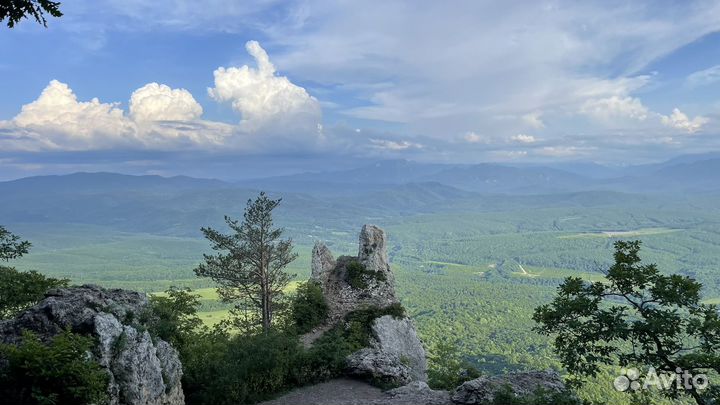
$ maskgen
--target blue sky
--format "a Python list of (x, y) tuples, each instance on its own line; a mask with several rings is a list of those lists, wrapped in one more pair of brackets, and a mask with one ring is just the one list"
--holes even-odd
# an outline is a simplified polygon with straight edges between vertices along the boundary
[(467, 163), (490, 161), (526, 163), (584, 160), (612, 164), (631, 164), (720, 149), (720, 3), (705, 1), (564, 2), (475, 2), (218, 1), (164, 0), (76, 0), (63, 3), (64, 18), (50, 20), (47, 30), (30, 21), (0, 31), (0, 120), (0, 179), (36, 174), (105, 170), (133, 173), (181, 174), (233, 178), (329, 168), (388, 158)]

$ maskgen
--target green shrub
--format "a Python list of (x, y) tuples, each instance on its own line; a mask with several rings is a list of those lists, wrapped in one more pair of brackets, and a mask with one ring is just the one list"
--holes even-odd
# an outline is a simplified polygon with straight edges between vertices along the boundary
[(191, 289), (179, 289), (172, 287), (165, 291), (166, 296), (151, 296), (149, 311), (141, 315), (140, 323), (147, 328), (152, 335), (170, 343), (181, 352), (187, 341), (195, 336), (195, 331), (202, 326), (202, 321), (197, 315), (197, 310), (200, 304), (198, 295), (192, 294)]
[(271, 331), (267, 334), (248, 336), (240, 335), (230, 336), (222, 331), (204, 331), (198, 338), (189, 343), (183, 363), (184, 368), (183, 385), (187, 404), (239, 404), (252, 403), (268, 399), (297, 385), (295, 377), (295, 369), (298, 359), (302, 358), (303, 350), (296, 336)]
[(446, 341), (441, 341), (433, 347), (430, 353), (428, 365), (428, 384), (434, 389), (452, 390), (460, 385), (464, 382), (480, 377), (480, 372), (464, 358), (460, 355), (457, 344)]
[[(375, 319), (386, 315), (390, 315), (396, 318), (405, 317), (405, 310), (400, 303), (396, 303), (383, 308), (377, 307), (368, 307), (351, 312), (345, 316), (344, 320), (329, 331), (316, 341), (305, 357), (303, 366), (298, 372), (297, 380), (302, 384), (313, 383), (341, 375), (344, 368), (346, 357), (356, 351), (369, 346), (372, 332), (372, 324)], [(302, 372), (303, 367), (308, 371)]]
[(89, 350), (95, 345), (93, 339), (66, 331), (54, 337), (48, 344), (43, 343), (36, 335), (30, 332), (25, 332), (19, 345), (0, 344), (0, 356), (6, 364), (0, 372), (0, 395), (4, 403), (21, 404), (102, 404), (107, 402), (108, 374), (91, 358)]
[(62, 279), (49, 278), (35, 271), (30, 271), (22, 272), (13, 268), (0, 266), (0, 296), (0, 319), (10, 318), (19, 312), (35, 304), (44, 298), (45, 293), (51, 288), (64, 287), (68, 286), (68, 280)]
[(300, 334), (309, 332), (314, 328), (324, 322), (327, 318), (329, 309), (321, 288), (316, 282), (310, 281), (298, 284), (296, 292), (291, 301), (291, 311), (294, 324)]
[[(405, 315), (405, 310), (399, 303), (384, 308), (370, 307), (361, 309), (348, 314), (343, 322), (324, 334), (309, 350), (302, 347), (293, 327), (293, 333), (272, 330), (266, 334), (232, 334), (222, 327), (185, 330), (177, 341), (181, 342), (180, 351), (184, 373), (182, 382), (187, 404), (212, 404), (217, 405), (251, 403), (266, 400), (295, 387), (323, 381), (341, 375), (345, 367), (345, 358), (351, 353), (369, 345), (372, 321), (378, 317), (386, 315), (400, 317)], [(322, 309), (318, 299), (318, 286), (307, 282), (299, 288), (297, 297), (293, 301), (294, 316), (301, 314), (297, 323), (306, 327), (321, 318)]]
[(354, 260), (346, 265), (346, 280), (351, 287), (357, 289), (364, 289), (368, 287), (368, 279), (373, 279), (380, 281), (386, 281), (386, 275), (382, 272), (369, 270), (359, 262)]

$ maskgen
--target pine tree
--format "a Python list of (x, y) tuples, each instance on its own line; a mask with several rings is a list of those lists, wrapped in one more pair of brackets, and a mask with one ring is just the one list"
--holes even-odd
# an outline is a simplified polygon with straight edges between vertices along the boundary
[(263, 332), (267, 333), (271, 327), (274, 311), (285, 287), (294, 276), (285, 272), (285, 267), (297, 258), (297, 254), (292, 252), (292, 239), (281, 239), (284, 228), (274, 228), (272, 212), (280, 204), (281, 199), (274, 200), (267, 197), (263, 191), (255, 200), (248, 200), (244, 215), (244, 220), (240, 222), (227, 216), (224, 220), (234, 233), (224, 234), (212, 228), (202, 228), (205, 237), (211, 241), (213, 250), (219, 253), (204, 256), (205, 261), (194, 270), (198, 276), (211, 278), (220, 285), (217, 292), (225, 302), (248, 300), (259, 310)]

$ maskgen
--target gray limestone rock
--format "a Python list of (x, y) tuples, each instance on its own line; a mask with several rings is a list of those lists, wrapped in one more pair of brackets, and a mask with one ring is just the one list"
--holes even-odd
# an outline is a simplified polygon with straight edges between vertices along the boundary
[(0, 322), (0, 342), (16, 344), (20, 341), (23, 330), (30, 330), (46, 341), (67, 328), (76, 333), (95, 337), (97, 341), (96, 360), (109, 373), (108, 391), (111, 405), (180, 405), (185, 403), (181, 385), (182, 368), (177, 351), (161, 339), (153, 342), (149, 333), (137, 324), (138, 317), (147, 309), (148, 301), (144, 294), (118, 289), (111, 290), (91, 285), (84, 286), (55, 289), (48, 292), (45, 299), (13, 319)]
[(479, 405), (492, 403), (497, 392), (505, 387), (509, 387), (513, 394), (520, 398), (532, 394), (539, 389), (555, 392), (561, 392), (567, 390), (560, 375), (554, 371), (543, 371), (515, 372), (502, 375), (487, 377), (481, 377), (464, 383), (455, 390), (452, 395), (452, 401), (458, 404)]

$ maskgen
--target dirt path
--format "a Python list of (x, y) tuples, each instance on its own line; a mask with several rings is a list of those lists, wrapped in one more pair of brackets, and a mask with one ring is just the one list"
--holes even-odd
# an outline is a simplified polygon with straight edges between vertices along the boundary
[(333, 325), (324, 325), (311, 332), (301, 336), (300, 340), (303, 345), (306, 349), (310, 348), (315, 341), (323, 335), (323, 334), (331, 329)]
[(389, 403), (389, 397), (378, 388), (361, 381), (346, 379), (338, 379), (311, 386), (299, 388), (279, 398), (259, 404), (262, 405), (365, 405)]
[(398, 389), (385, 392), (365, 382), (349, 379), (336, 379), (320, 384), (296, 389), (276, 399), (260, 404), (261, 405), (452, 405), (450, 394), (446, 391), (431, 391), (425, 383), (415, 382)]

